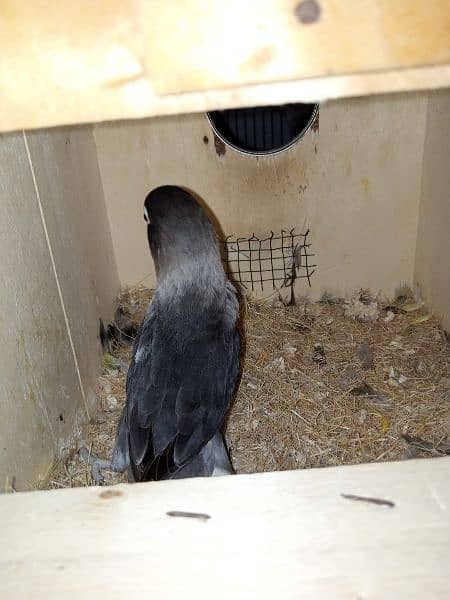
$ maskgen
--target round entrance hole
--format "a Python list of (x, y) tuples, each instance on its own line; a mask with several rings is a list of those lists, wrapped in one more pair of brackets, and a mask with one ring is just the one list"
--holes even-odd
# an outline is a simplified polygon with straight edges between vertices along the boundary
[(253, 155), (268, 155), (277, 153), (287, 149), (304, 136), (313, 125), (319, 109), (319, 104), (307, 104), (298, 103), (279, 106), (272, 106), (215, 111), (207, 113), (207, 117), (217, 137), (221, 139), (225, 144), (240, 152)]

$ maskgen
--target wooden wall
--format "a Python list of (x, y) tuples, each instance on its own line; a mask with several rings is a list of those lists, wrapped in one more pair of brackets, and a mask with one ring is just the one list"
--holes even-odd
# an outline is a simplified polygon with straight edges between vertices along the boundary
[(273, 157), (257, 158), (240, 154), (228, 148), (224, 154), (217, 154), (212, 132), (204, 114), (179, 116), (95, 125), (94, 131), (101, 174), (121, 284), (129, 287), (141, 282), (151, 286), (155, 284), (153, 266), (147, 245), (142, 207), (145, 195), (155, 186), (170, 183), (186, 186), (200, 195), (213, 211), (225, 234), (265, 236), (272, 230), (295, 228), (299, 232), (308, 228), (317, 266), (310, 290), (300, 281), (296, 292), (318, 298), (325, 291), (347, 296), (363, 286), (390, 296), (400, 283), (413, 281), (427, 103), (427, 94), (401, 94), (328, 102), (321, 106), (318, 130), (311, 131), (290, 150)]
[(29, 488), (45, 477), (56, 456), (63, 455), (72, 444), (82, 424), (95, 407), (95, 384), (101, 360), (98, 338), (98, 320), (101, 315), (106, 320), (111, 319), (118, 281), (92, 133), (88, 127), (27, 134), (7, 134), (0, 137), (0, 276), (2, 290), (0, 296), (0, 343), (2, 348), (0, 363), (0, 490)]
[(415, 276), (416, 282), (423, 297), (442, 320), (445, 328), (450, 332), (450, 89), (430, 94), (427, 115), (427, 124), (424, 153), (421, 200), (419, 218)]

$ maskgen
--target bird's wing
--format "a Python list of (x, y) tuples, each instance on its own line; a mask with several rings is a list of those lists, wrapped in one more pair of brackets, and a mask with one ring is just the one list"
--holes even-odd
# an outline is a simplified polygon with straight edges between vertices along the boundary
[(127, 384), (127, 424), (131, 465), (138, 480), (168, 478), (195, 457), (221, 426), (232, 396), (239, 370), (240, 338), (236, 328), (229, 329), (221, 322), (197, 328), (194, 336), (181, 348), (167, 337), (159, 319), (150, 320), (150, 328), (144, 327), (131, 364)]
[(127, 376), (127, 401), (123, 409), (120, 421), (118, 425), (114, 447), (112, 455), (112, 467), (121, 473), (131, 466), (130, 453), (130, 447), (131, 439), (135, 440), (135, 444), (144, 443), (142, 440), (144, 432), (132, 425), (137, 423), (137, 418), (132, 416), (137, 414), (136, 400), (141, 396), (147, 393), (145, 386), (146, 381), (140, 374), (140, 358), (144, 358), (145, 353), (145, 363), (150, 364), (151, 360), (151, 351), (153, 331), (153, 324), (155, 317), (155, 312), (152, 301), (150, 305), (146, 316), (138, 329), (134, 343), (132, 356)]

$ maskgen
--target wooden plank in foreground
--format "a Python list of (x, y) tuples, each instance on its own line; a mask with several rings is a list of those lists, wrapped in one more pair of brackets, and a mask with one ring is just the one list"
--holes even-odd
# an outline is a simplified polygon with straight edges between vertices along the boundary
[(331, 98), (400, 91), (431, 89), (450, 86), (450, 3), (446, 0), (315, 0), (319, 10), (315, 22), (305, 22), (301, 0), (228, 0), (224, 2), (208, 0), (81, 0), (77, 3), (17, 0), (0, 5), (0, 131), (199, 111), (221, 108), (301, 101), (320, 101)]
[[(0, 527), (2, 543), (0, 558), (0, 598), (62, 599), (137, 598), (166, 599), (299, 599), (440, 599), (449, 598), (450, 512), (450, 458), (411, 461), (183, 481), (12, 494), (0, 496)], [(392, 501), (393, 507), (343, 498), (340, 494), (350, 494)], [(199, 513), (204, 517), (168, 516), (171, 511)]]

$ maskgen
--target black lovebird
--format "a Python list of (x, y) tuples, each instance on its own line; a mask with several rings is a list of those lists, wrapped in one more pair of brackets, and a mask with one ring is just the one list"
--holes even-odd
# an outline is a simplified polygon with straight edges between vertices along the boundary
[(232, 398), (239, 372), (240, 338), (237, 326), (239, 308), (235, 290), (227, 279), (222, 264), (215, 231), (204, 209), (186, 190), (173, 186), (163, 186), (153, 190), (145, 200), (144, 212), (150, 249), (156, 268), (158, 285), (136, 337), (127, 379), (127, 398), (118, 428), (111, 464), (100, 460), (93, 473), (104, 467), (121, 472), (128, 470), (130, 480), (143, 481), (224, 474), (232, 472), (222, 433), (224, 419)]

